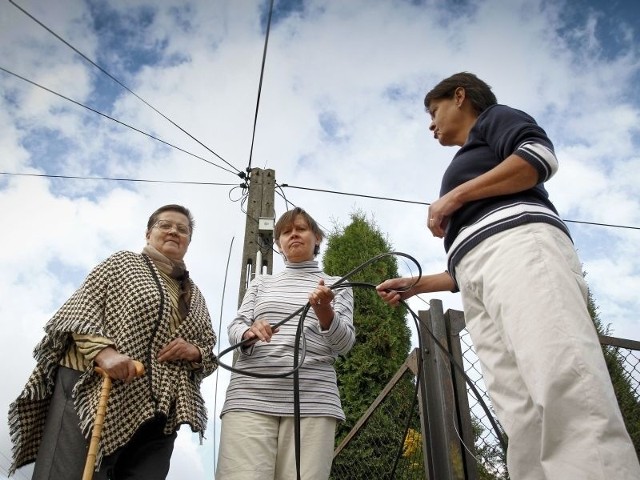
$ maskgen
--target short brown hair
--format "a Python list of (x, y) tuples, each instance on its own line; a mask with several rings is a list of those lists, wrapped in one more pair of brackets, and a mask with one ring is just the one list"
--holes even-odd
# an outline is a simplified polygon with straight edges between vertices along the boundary
[(169, 204), (161, 207), (152, 213), (148, 220), (147, 227), (147, 233), (155, 225), (158, 220), (160, 214), (166, 211), (174, 211), (180, 213), (184, 215), (188, 218), (190, 233), (189, 238), (192, 238), (193, 232), (195, 226), (195, 222), (191, 213), (190, 210), (183, 206), (175, 204)]
[(473, 74), (468, 72), (459, 72), (441, 81), (426, 94), (424, 101), (425, 108), (429, 111), (429, 105), (433, 100), (448, 99), (453, 98), (458, 87), (464, 88), (466, 97), (470, 102), (475, 111), (478, 115), (490, 106), (497, 103), (497, 99), (488, 84)]
[(274, 240), (279, 247), (279, 237), (285, 228), (294, 223), (297, 216), (302, 216), (305, 220), (316, 237), (321, 241), (325, 237), (324, 233), (320, 228), (315, 220), (303, 209), (299, 207), (295, 207), (295, 208), (284, 213), (281, 216), (276, 223), (274, 230)]

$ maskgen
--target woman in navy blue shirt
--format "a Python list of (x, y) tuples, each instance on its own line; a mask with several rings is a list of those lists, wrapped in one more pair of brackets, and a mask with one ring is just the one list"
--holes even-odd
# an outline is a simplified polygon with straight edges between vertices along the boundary
[(588, 291), (569, 231), (549, 199), (543, 184), (557, 171), (558, 165), (552, 144), (543, 129), (526, 113), (497, 103), (491, 87), (471, 73), (462, 72), (441, 81), (425, 97), (425, 106), (431, 117), (430, 131), (442, 146), (460, 146), (444, 174), (439, 198), (430, 205), (427, 226), (434, 236), (443, 238), (448, 260), (448, 271), (415, 279), (399, 278), (385, 281), (377, 287), (379, 295), (391, 305), (416, 294), (448, 290), (461, 292), (467, 325), (482, 367), (484, 377), (496, 414), (509, 438), (507, 464), (511, 479), (640, 479), (640, 466), (617, 403), (592, 319), (587, 309)]

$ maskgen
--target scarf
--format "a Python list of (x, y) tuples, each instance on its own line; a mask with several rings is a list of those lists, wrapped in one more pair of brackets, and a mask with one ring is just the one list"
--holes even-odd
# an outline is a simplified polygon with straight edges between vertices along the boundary
[(178, 301), (178, 307), (179, 313), (182, 319), (186, 318), (191, 300), (191, 285), (189, 279), (189, 274), (184, 262), (180, 260), (173, 260), (168, 258), (151, 245), (147, 244), (143, 249), (142, 253), (148, 256), (154, 263), (157, 268), (179, 282), (180, 288), (180, 293)]

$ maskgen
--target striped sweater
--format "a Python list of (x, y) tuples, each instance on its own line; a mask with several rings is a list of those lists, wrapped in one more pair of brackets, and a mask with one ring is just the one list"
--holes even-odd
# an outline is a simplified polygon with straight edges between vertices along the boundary
[[(336, 314), (328, 331), (322, 331), (312, 308), (304, 321), (304, 334), (306, 342), (306, 357), (300, 371), (301, 416), (329, 416), (341, 420), (345, 418), (341, 405), (333, 363), (338, 355), (345, 355), (355, 343), (355, 332), (353, 324), (353, 295), (350, 288), (334, 289), (333, 309)], [(236, 317), (228, 326), (229, 342), (235, 345), (242, 340), (242, 336), (254, 320), (266, 319), (273, 325), (306, 304), (310, 293), (314, 290), (320, 279), (324, 279), (327, 286), (333, 284), (339, 277), (329, 277), (321, 271), (316, 260), (298, 263), (287, 263), (284, 271), (274, 275), (262, 275), (255, 278), (248, 288)], [(278, 416), (292, 416), (294, 412), (293, 395), (293, 375), (281, 378), (256, 378), (233, 372), (227, 391), (227, 395), (221, 416), (230, 411), (239, 410)], [(294, 317), (280, 327), (269, 343), (258, 342), (253, 346), (240, 351), (234, 368), (260, 373), (283, 373), (292, 370), (295, 337), (299, 317)]]
[(454, 156), (443, 177), (440, 196), (444, 195), (460, 185), (491, 170), (512, 154), (522, 157), (537, 170), (539, 182), (533, 188), (513, 194), (482, 199), (465, 204), (451, 216), (444, 240), (445, 248), (448, 254), (448, 271), (455, 276), (455, 267), (462, 257), (483, 240), (497, 233), (526, 223), (543, 222), (554, 225), (570, 236), (569, 230), (560, 218), (543, 185), (559, 168), (551, 142), (542, 128), (527, 113), (502, 105), (493, 105), (481, 113), (469, 134), (467, 141)]

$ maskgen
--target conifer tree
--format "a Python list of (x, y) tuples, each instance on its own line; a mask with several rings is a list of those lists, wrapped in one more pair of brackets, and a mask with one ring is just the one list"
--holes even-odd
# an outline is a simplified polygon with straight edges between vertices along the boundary
[[(338, 444), (355, 424), (406, 359), (412, 346), (404, 308), (392, 308), (382, 302), (373, 288), (354, 287), (354, 321), (356, 332), (356, 343), (347, 356), (338, 360), (336, 367), (342, 404), (347, 418), (338, 428), (336, 437)], [(392, 250), (390, 245), (374, 223), (368, 221), (363, 213), (352, 213), (350, 224), (343, 228), (338, 227), (328, 237), (328, 246), (323, 258), (324, 271), (330, 275), (343, 276), (373, 257)], [(366, 460), (367, 464), (383, 463), (383, 457), (396, 455), (392, 446), (402, 440), (402, 430), (408, 411), (394, 412), (397, 417), (385, 419), (386, 425), (375, 433), (376, 439), (368, 438), (366, 451), (359, 452)], [(373, 263), (349, 279), (349, 281), (367, 283), (374, 286), (386, 279), (398, 276), (397, 259), (390, 256)], [(413, 387), (409, 381), (405, 383), (407, 402), (411, 400)], [(375, 445), (382, 445), (386, 451), (375, 451)], [(360, 478), (356, 471), (349, 478)]]

